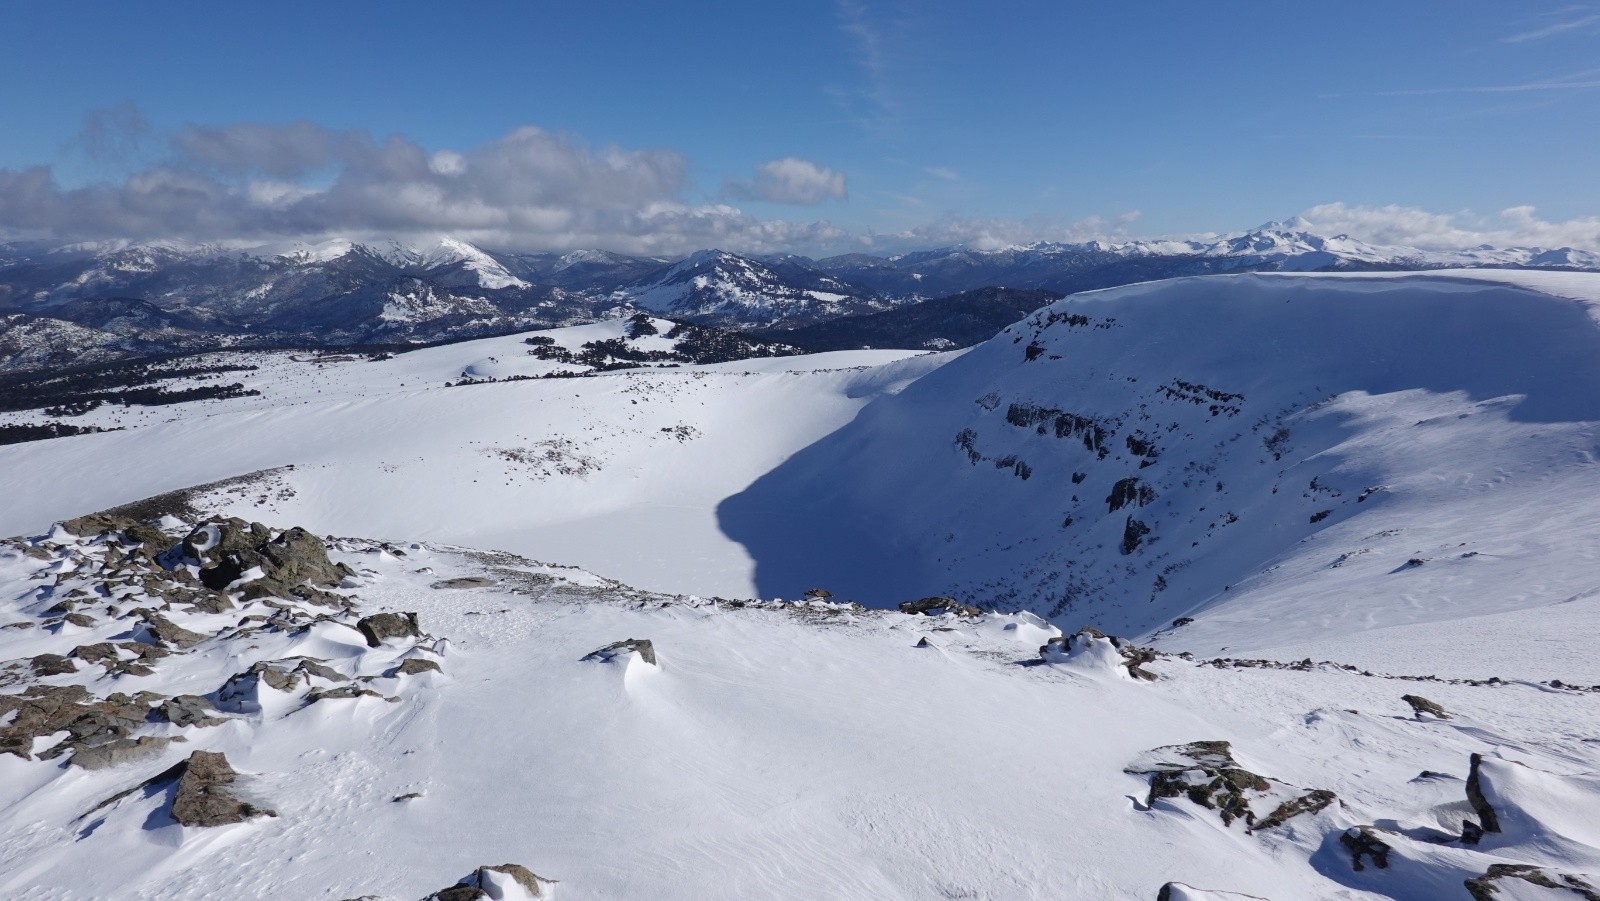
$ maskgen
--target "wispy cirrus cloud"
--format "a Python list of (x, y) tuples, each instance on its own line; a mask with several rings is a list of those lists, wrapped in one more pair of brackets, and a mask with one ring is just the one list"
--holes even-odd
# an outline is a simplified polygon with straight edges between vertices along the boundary
[(1501, 39), (1502, 43), (1518, 44), (1537, 41), (1570, 33), (1593, 30), (1600, 26), (1600, 14), (1590, 12), (1574, 17), (1573, 13), (1591, 9), (1587, 7), (1573, 7), (1562, 11), (1567, 17), (1560, 21), (1514, 34)]

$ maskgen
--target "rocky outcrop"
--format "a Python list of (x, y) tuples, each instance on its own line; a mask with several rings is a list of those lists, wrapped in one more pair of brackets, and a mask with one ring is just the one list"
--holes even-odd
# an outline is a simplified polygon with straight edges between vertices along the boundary
[(1216, 811), (1225, 826), (1241, 820), (1249, 833), (1279, 827), (1295, 817), (1321, 812), (1337, 800), (1333, 792), (1319, 789), (1307, 791), (1260, 775), (1243, 768), (1232, 756), (1230, 743), (1226, 741), (1199, 741), (1187, 744), (1156, 748), (1125, 769), (1129, 774), (1150, 776), (1150, 792), (1146, 803), (1153, 806), (1160, 799), (1185, 798), (1198, 806)]
[(103, 744), (81, 748), (74, 753), (69, 763), (87, 770), (97, 770), (145, 759), (156, 755), (174, 741), (181, 741), (181, 738), (158, 737), (145, 736), (131, 739), (118, 739)]
[(1401, 698), (1412, 708), (1414, 717), (1420, 720), (1424, 715), (1442, 719), (1449, 719), (1449, 716), (1441, 705), (1419, 695), (1407, 694)]
[(422, 637), (417, 614), (413, 612), (395, 613), (378, 613), (363, 618), (357, 622), (357, 628), (365, 638), (369, 647), (379, 647), (386, 640), (393, 638), (418, 638)]
[(226, 720), (207, 698), (196, 695), (180, 695), (163, 702), (157, 709), (158, 714), (173, 724), (182, 727), (208, 727), (222, 724)]
[(1359, 826), (1345, 830), (1340, 836), (1339, 841), (1352, 856), (1352, 868), (1358, 872), (1363, 871), (1369, 864), (1378, 869), (1386, 869), (1389, 865), (1390, 845), (1380, 837), (1380, 832), (1375, 827)]
[(898, 608), (904, 613), (937, 616), (949, 614), (961, 617), (975, 617), (980, 616), (984, 613), (980, 608), (959, 602), (952, 598), (940, 596), (935, 596), (901, 603)]
[(549, 898), (557, 881), (539, 876), (520, 864), (508, 864), (481, 866), (454, 885), (434, 893), (426, 901), (476, 901), (481, 898), (496, 901), (526, 901)]
[(647, 639), (630, 639), (615, 642), (585, 655), (582, 659), (586, 661), (609, 661), (635, 653), (645, 662), (652, 665), (657, 665), (657, 658), (651, 641)]
[[(1555, 898), (1567, 897), (1575, 901), (1600, 901), (1600, 886), (1580, 876), (1558, 872), (1532, 865), (1499, 863), (1491, 865), (1485, 874), (1465, 881), (1464, 885), (1473, 901), (1505, 901), (1506, 896), (1502, 891), (1520, 898), (1529, 886), (1554, 890), (1549, 896)], [(1513, 886), (1513, 882), (1523, 882), (1524, 886)], [(1546, 897), (1547, 893), (1539, 892), (1539, 897)]]
[(1091, 626), (1085, 626), (1073, 635), (1051, 637), (1039, 649), (1039, 657), (1048, 663), (1089, 662), (1097, 657), (1104, 664), (1123, 667), (1131, 678), (1155, 682), (1158, 676), (1143, 666), (1158, 659), (1158, 653), (1151, 649), (1137, 646), (1123, 638), (1108, 635)]
[(238, 775), (221, 752), (196, 751), (187, 760), (178, 779), (171, 810), (173, 819), (185, 826), (210, 827), (244, 822), (256, 816), (278, 816), (274, 811), (258, 807), (237, 797), (233, 791)]

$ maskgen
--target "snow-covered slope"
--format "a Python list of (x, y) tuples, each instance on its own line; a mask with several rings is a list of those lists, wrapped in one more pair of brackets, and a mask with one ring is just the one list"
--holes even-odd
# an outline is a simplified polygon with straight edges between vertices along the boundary
[(1141, 635), (1191, 617), (1163, 640), (1199, 651), (1313, 645), (1375, 628), (1461, 621), (1464, 617), (1592, 603), (1600, 589), (1596, 429), (1600, 424), (1600, 332), (1594, 300), (1600, 275), (1487, 275), (1368, 277), (1239, 276), (1164, 282), (1068, 297), (882, 402), (722, 506), (723, 527), (751, 550), (762, 594), (790, 594), (815, 581), (872, 603), (942, 592)]
[[(355, 897), (413, 901), (465, 877), (514, 898), (503, 862), (527, 866), (532, 897), (701, 898), (1511, 899), (1568, 899), (1600, 893), (1600, 657), (1600, 481), (1600, 275), (1497, 273), (1202, 277), (1067, 297), (967, 353), (854, 352), (541, 378), (573, 367), (540, 348), (673, 350), (665, 323), (621, 321), (443, 346), (376, 360), (294, 354), (229, 356), (260, 368), (228, 374), (261, 394), (150, 408), (103, 405), (72, 420), (122, 430), (0, 447), (0, 532), (34, 536), (0, 545), (0, 896), (56, 898)], [(49, 522), (209, 481), (69, 531)], [(292, 524), (332, 535), (330, 564)], [(217, 758), (225, 754), (234, 782), (208, 796)], [(903, 611), (864, 609), (847, 598), (886, 605), (941, 592)], [(268, 525), (208, 522), (202, 511), (238, 514)], [(133, 523), (162, 511), (164, 533)], [(257, 554), (225, 566), (221, 547)]]
[[(342, 898), (412, 901), (465, 879), (493, 879), (499, 898), (1159, 899), (1468, 899), (1469, 879), (1508, 891), (1475, 898), (1564, 898), (1519, 892), (1550, 883), (1592, 889), (1600, 864), (1595, 693), (1545, 685), (1400, 682), (1331, 665), (1269, 670), (1146, 656), (1133, 668), (1110, 640), (1088, 632), (1066, 638), (1030, 615), (905, 615), (822, 601), (746, 604), (639, 592), (580, 570), (426, 544), (333, 539), (338, 586), (286, 588), (283, 567), (255, 566), (242, 582), (207, 591), (209, 548), (292, 541), (308, 571), (322, 571), (308, 535), (220, 522), (186, 533), (188, 524), (166, 518), (167, 531), (82, 528), (0, 546), (0, 710), (0, 896), (63, 899)], [(526, 893), (479, 866), (526, 867)]]
[[(897, 389), (945, 359), (906, 351), (863, 351), (614, 372), (586, 378), (538, 378), (591, 367), (548, 351), (557, 346), (580, 358), (585, 343), (622, 341), (637, 351), (670, 351), (672, 323), (654, 319), (655, 334), (626, 340), (633, 323), (618, 321), (426, 348), (385, 360), (288, 354), (227, 355), (225, 361), (261, 367), (226, 376), (261, 395), (153, 408), (105, 405), (70, 422), (126, 430), (86, 436), (100, 441), (57, 440), (0, 447), (0, 484), (13, 500), (0, 507), (0, 535), (40, 529), (55, 519), (202, 482), (292, 464), (283, 478), (288, 497), (273, 491), (259, 510), (256, 492), (218, 499), (218, 510), (287, 517), (321, 532), (397, 536), (508, 550), (585, 565), (648, 587), (742, 596), (752, 589), (750, 559), (718, 528), (715, 506), (796, 451), (840, 427), (874, 396)], [(7, 422), (43, 422), (39, 414), (0, 414)]]

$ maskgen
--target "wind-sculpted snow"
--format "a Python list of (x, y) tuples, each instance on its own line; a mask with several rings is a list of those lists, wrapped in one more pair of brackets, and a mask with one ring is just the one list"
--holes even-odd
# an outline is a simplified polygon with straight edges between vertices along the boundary
[[(1067, 625), (1088, 621), (1191, 648), (1302, 648), (1375, 628), (1436, 623), (1435, 642), (1456, 642), (1458, 669), (1485, 676), (1505, 656), (1465, 618), (1578, 602), (1593, 610), (1600, 537), (1596, 428), (1600, 425), (1600, 330), (1592, 302), (1600, 277), (1532, 275), (1528, 289), (1501, 272), (1492, 281), (1458, 277), (1208, 276), (1068, 297), (863, 412), (849, 425), (793, 457), (719, 508), (723, 528), (750, 550), (760, 593), (791, 596), (817, 580), (870, 605), (926, 594), (951, 594), (974, 603), (1027, 607)], [(1547, 659), (1535, 663), (1547, 679), (1561, 666)]]
[[(137, 519), (115, 511), (0, 545), (0, 897), (64, 899), (369, 898), (379, 901), (488, 897), (749, 898), (1461, 899), (1521, 898), (1550, 885), (1584, 899), (1600, 866), (1595, 692), (1514, 682), (1428, 685), (1428, 695), (1448, 716), (1418, 715), (1400, 683), (1335, 664), (1247, 668), (1164, 654), (1088, 629), (1068, 637), (1033, 615), (981, 612), (937, 597), (895, 612), (869, 610), (817, 588), (804, 600), (759, 602), (643, 592), (571, 567), (427, 543), (310, 537), (282, 524)], [(270, 559), (215, 589), (206, 576), (256, 546), (293, 542), (344, 574), (338, 585), (295, 594), (287, 564)]]

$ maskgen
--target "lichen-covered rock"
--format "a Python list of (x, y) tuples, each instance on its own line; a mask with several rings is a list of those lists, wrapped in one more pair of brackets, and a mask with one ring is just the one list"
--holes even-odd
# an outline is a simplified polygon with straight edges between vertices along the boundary
[(618, 641), (585, 655), (582, 659), (586, 661), (609, 661), (636, 652), (642, 660), (650, 665), (658, 665), (652, 642), (647, 639), (630, 639)]
[(238, 775), (221, 752), (196, 751), (188, 759), (179, 778), (171, 809), (173, 819), (185, 826), (211, 827), (243, 822), (257, 816), (277, 816), (274, 811), (258, 807), (235, 796), (233, 787)]
[(358, 620), (357, 627), (370, 647), (378, 647), (386, 640), (392, 638), (421, 638), (422, 633), (419, 627), (418, 618), (416, 612), (392, 613), (378, 613)]

